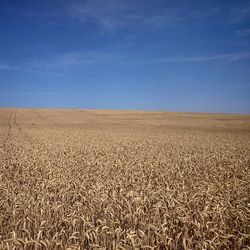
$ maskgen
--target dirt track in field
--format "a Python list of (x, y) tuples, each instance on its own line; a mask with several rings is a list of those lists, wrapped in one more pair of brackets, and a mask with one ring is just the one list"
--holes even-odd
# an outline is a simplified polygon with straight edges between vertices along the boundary
[(81, 110), (9, 109), (0, 109), (0, 249), (78, 249), (245, 249), (250, 246), (250, 116), (240, 115), (146, 112), (141, 111)]

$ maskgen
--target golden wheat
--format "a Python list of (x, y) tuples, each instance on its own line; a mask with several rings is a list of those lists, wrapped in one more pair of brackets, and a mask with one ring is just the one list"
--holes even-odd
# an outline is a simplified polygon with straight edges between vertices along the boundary
[(117, 111), (48, 110), (0, 109), (0, 249), (168, 249), (249, 249), (250, 243), (250, 120), (250, 116), (230, 115)]

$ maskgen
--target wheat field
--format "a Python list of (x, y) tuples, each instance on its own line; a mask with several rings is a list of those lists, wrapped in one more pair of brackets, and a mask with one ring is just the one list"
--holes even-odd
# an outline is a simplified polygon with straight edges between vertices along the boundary
[(0, 249), (160, 249), (250, 249), (250, 116), (242, 115), (147, 112), (136, 111), (88, 110), (0, 109)]

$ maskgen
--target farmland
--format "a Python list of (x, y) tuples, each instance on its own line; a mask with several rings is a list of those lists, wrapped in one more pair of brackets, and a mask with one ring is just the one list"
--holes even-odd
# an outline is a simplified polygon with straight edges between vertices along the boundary
[(131, 111), (91, 110), (0, 109), (0, 249), (162, 249), (250, 249), (250, 116), (241, 115), (174, 113)]

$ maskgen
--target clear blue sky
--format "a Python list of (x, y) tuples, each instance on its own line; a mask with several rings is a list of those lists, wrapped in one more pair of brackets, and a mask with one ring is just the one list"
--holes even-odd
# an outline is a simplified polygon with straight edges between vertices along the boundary
[(178, 111), (194, 111), (240, 113), (250, 113), (250, 1), (210, 0), (185, 1), (155, 0), (50, 0), (37, 1), (17, 0), (0, 0), (0, 106), (36, 107), (89, 108), (116, 109), (136, 109)]

